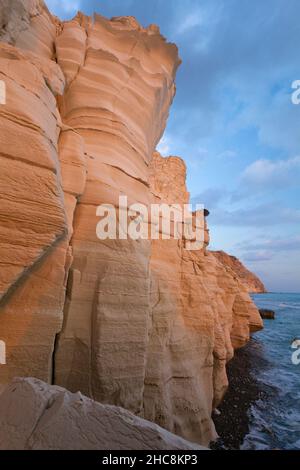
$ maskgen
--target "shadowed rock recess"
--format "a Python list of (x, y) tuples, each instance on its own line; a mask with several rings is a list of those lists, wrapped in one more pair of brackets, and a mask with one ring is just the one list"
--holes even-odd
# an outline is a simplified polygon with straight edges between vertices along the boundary
[[(99, 240), (96, 236), (96, 207), (104, 203), (118, 205), (119, 195), (127, 195), (129, 203), (186, 203), (190, 199), (185, 184), (186, 166), (179, 157), (162, 158), (155, 150), (164, 130), (175, 91), (174, 78), (180, 62), (176, 45), (166, 42), (155, 25), (144, 28), (132, 17), (107, 19), (98, 14), (88, 17), (80, 13), (71, 21), (63, 22), (52, 16), (42, 0), (0, 0), (0, 79), (6, 83), (7, 103), (0, 106), (0, 183), (1, 187), (0, 228), (0, 339), (6, 342), (7, 364), (0, 367), (0, 384), (5, 385), (18, 376), (36, 378), (85, 395), (100, 403), (120, 406), (188, 440), (206, 445), (217, 436), (210, 414), (221, 400), (227, 388), (226, 362), (233, 357), (234, 349), (246, 345), (251, 331), (262, 328), (262, 320), (245, 287), (229, 264), (222, 262), (205, 247), (197, 251), (186, 251), (184, 240)], [(206, 229), (206, 246), (210, 238)]]

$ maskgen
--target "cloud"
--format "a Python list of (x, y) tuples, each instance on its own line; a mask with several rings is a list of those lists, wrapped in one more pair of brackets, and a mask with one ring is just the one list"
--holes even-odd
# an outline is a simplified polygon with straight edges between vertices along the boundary
[(49, 10), (58, 15), (61, 14), (75, 14), (79, 11), (81, 3), (81, 1), (79, 0), (47, 0), (46, 3), (49, 9)]
[(243, 255), (242, 259), (247, 262), (263, 262), (268, 261), (272, 259), (272, 254), (267, 251), (260, 250), (262, 251), (256, 251), (247, 253), (247, 252)]
[(290, 71), (286, 77), (284, 71), (282, 82), (277, 91), (272, 95), (272, 90), (271, 86), (265, 102), (263, 99), (255, 104), (251, 113), (252, 117), (252, 122), (256, 119), (258, 130), (258, 136), (262, 144), (276, 149), (277, 148), (289, 153), (297, 153), (299, 150), (299, 145), (296, 137), (299, 127), (298, 125), (300, 113), (300, 107), (292, 104), (291, 101), (292, 90), (291, 85), (294, 77), (299, 78), (296, 72)]
[(191, 198), (191, 204), (195, 205), (198, 204), (204, 204), (206, 208), (211, 209), (218, 207), (220, 202), (225, 200), (224, 199), (228, 196), (228, 192), (229, 191), (224, 188), (208, 188), (201, 193)]
[(200, 11), (195, 11), (186, 15), (185, 17), (180, 24), (177, 30), (177, 34), (181, 35), (189, 31), (197, 26), (201, 25), (203, 23), (203, 19), (202, 15)]
[(274, 252), (279, 252), (279, 251), (283, 252), (292, 251), (300, 251), (300, 235), (293, 235), (295, 236), (280, 237), (282, 238), (263, 239), (254, 243), (251, 241), (245, 241), (237, 245), (241, 248), (253, 251), (260, 250), (266, 250)]
[[(300, 255), (300, 235), (291, 235), (293, 236), (280, 237), (268, 239), (257, 239), (256, 241), (250, 240), (246, 240), (236, 245), (236, 249), (241, 253), (241, 258), (245, 263), (249, 262), (253, 264), (272, 261), (275, 265), (277, 270), (283, 265), (281, 264), (288, 262), (289, 256), (293, 256), (293, 258), (296, 262)], [(292, 268), (293, 263), (290, 263)]]
[(295, 157), (284, 160), (273, 160), (263, 159), (257, 160), (248, 166), (243, 173), (241, 179), (242, 186), (247, 185), (251, 187), (255, 186), (264, 188), (273, 187), (300, 186), (300, 157)]
[(261, 227), (280, 226), (280, 224), (284, 230), (287, 225), (300, 224), (300, 210), (284, 207), (280, 204), (272, 203), (263, 204), (248, 208), (242, 208), (235, 210), (217, 209), (211, 212), (210, 224), (241, 227), (252, 227), (254, 230)]

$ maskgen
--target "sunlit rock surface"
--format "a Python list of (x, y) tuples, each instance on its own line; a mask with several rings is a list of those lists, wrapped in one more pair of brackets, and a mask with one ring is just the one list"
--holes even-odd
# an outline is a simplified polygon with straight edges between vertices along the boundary
[(178, 157), (163, 158), (155, 150), (164, 130), (175, 91), (174, 79), (179, 62), (177, 47), (164, 39), (156, 26), (142, 27), (131, 17), (108, 20), (101, 16), (87, 17), (79, 13), (72, 21), (62, 22), (52, 17), (42, 1), (33, 0), (8, 2), (1, 0), (0, 80), (6, 82), (7, 103), (0, 106), (1, 132), (0, 136), (1, 192), (0, 219), (0, 337), (7, 345), (7, 365), (0, 367), (0, 384), (6, 384), (17, 376), (32, 376), (75, 392), (79, 391), (101, 403), (121, 406), (189, 440), (206, 445), (217, 436), (211, 418), (212, 409), (220, 402), (227, 388), (226, 363), (233, 355), (234, 349), (246, 345), (251, 331), (262, 328), (262, 321), (243, 284), (230, 265), (208, 251), (209, 231), (204, 221), (204, 245), (196, 251), (187, 251), (185, 240), (98, 240), (96, 208), (102, 203), (118, 205), (119, 196), (126, 195), (129, 203), (140, 202), (148, 206), (152, 203), (184, 204), (189, 201), (185, 163)]
[(214, 251), (213, 253), (222, 264), (231, 268), (233, 272), (237, 277), (240, 281), (246, 288), (249, 293), (267, 293), (265, 286), (257, 276), (246, 268), (235, 256), (231, 256), (223, 251)]

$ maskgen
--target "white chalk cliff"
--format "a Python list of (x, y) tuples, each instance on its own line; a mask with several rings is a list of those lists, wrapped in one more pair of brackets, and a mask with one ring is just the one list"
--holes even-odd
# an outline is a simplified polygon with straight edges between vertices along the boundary
[[(147, 205), (159, 202), (184, 204), (190, 198), (185, 185), (186, 167), (179, 157), (162, 158), (155, 150), (163, 134), (175, 91), (175, 74), (180, 62), (176, 46), (167, 42), (154, 24), (145, 29), (132, 17), (107, 19), (99, 15), (88, 17), (80, 13), (71, 21), (63, 22), (51, 15), (42, 0), (0, 0), (0, 80), (5, 81), (7, 102), (0, 106), (0, 198), (0, 340), (6, 341), (7, 364), (0, 367), (0, 384), (5, 385), (17, 377), (33, 377), (85, 395), (103, 404), (120, 406), (188, 440), (206, 445), (216, 437), (210, 412), (221, 401), (227, 387), (226, 362), (233, 357), (234, 349), (246, 345), (251, 331), (261, 329), (262, 321), (245, 287), (231, 269), (205, 248), (188, 252), (182, 240), (99, 240), (96, 235), (96, 207), (104, 203), (118, 205), (119, 195), (127, 195), (129, 204), (138, 201)], [(27, 395), (38, 393), (32, 382), (21, 382), (18, 388), (34, 387)], [(39, 449), (43, 438), (41, 433), (33, 445)], [(0, 408), (0, 423), (5, 419), (5, 410)], [(89, 403), (88, 409), (103, 409)], [(54, 437), (51, 446), (59, 445)], [(206, 229), (206, 246), (210, 238)]]

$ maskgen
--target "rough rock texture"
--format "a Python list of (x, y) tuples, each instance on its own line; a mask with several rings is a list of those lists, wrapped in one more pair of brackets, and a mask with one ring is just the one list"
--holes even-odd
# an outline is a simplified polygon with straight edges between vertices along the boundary
[(121, 408), (97, 403), (79, 393), (74, 394), (56, 386), (50, 386), (36, 379), (16, 379), (2, 392), (0, 404), (0, 450), (146, 450), (208, 450), (198, 445), (191, 443), (161, 428), (155, 424), (146, 421)]
[(189, 198), (185, 183), (187, 168), (179, 157), (162, 158), (155, 150), (165, 128), (169, 108), (175, 92), (174, 79), (179, 60), (176, 46), (166, 42), (155, 25), (144, 29), (131, 17), (108, 20), (99, 15), (92, 18), (79, 14), (71, 21), (63, 23), (51, 16), (42, 1), (34, 0), (8, 2), (0, 0), (1, 12), (0, 78), (7, 85), (7, 104), (0, 107), (1, 131), (0, 137), (1, 191), (0, 220), (0, 337), (7, 345), (7, 365), (0, 367), (0, 383), (5, 384), (17, 376), (31, 376), (60, 385), (74, 392), (80, 391), (97, 401), (123, 407), (184, 437), (205, 445), (216, 436), (211, 417), (212, 410), (221, 400), (227, 386), (225, 363), (233, 356), (234, 349), (245, 345), (251, 332), (262, 327), (262, 321), (244, 286), (230, 266), (205, 249), (209, 241), (209, 232), (204, 221), (204, 243), (195, 251), (187, 251), (187, 240), (99, 240), (96, 236), (97, 206), (106, 203), (118, 206), (119, 195), (126, 195), (129, 202), (184, 204)]
[(245, 287), (249, 293), (263, 293), (267, 292), (265, 287), (261, 280), (253, 273), (246, 268), (236, 257), (228, 254), (223, 251), (215, 251), (211, 253), (213, 253), (221, 263), (225, 265), (230, 267), (234, 273)]
[[(243, 285), (233, 277), (230, 268), (223, 266), (205, 247), (209, 242), (209, 234), (205, 223), (205, 232), (204, 247), (197, 251), (186, 250), (184, 241), (172, 240), (166, 242), (162, 240), (152, 241), (150, 269), (151, 273), (151, 303), (152, 309), (144, 397), (146, 416), (177, 433), (205, 443), (207, 436), (214, 436), (214, 429), (210, 418), (212, 407), (216, 407), (222, 398), (228, 385), (225, 366), (227, 361), (231, 359), (235, 348), (245, 345), (249, 339), (250, 332), (261, 328), (262, 323), (257, 310)], [(186, 188), (186, 168), (184, 162), (177, 157), (163, 158), (156, 152), (151, 163), (151, 187), (155, 202), (186, 203), (189, 198)]]
[(98, 241), (95, 228), (99, 220), (96, 216), (96, 209), (99, 204), (107, 203), (118, 206), (119, 195), (127, 195), (129, 203), (136, 202), (150, 203), (149, 174), (149, 164), (153, 151), (163, 132), (174, 92), (174, 75), (179, 62), (176, 46), (166, 43), (155, 28), (142, 29), (133, 18), (119, 18), (109, 21), (97, 14), (93, 20), (78, 14), (76, 19), (64, 25), (64, 29), (57, 39), (57, 52), (58, 62), (67, 78), (67, 86), (60, 102), (61, 117), (64, 123), (77, 131), (83, 137), (87, 159), (87, 179), (85, 189), (76, 208), (72, 241), (73, 262), (69, 275), (65, 308), (65, 323), (57, 345), (55, 360), (55, 382), (71, 390), (80, 390), (97, 400), (123, 406), (138, 414), (143, 414), (143, 395), (148, 346), (148, 325), (151, 314), (149, 265), (151, 246), (150, 241), (116, 240)]
[(1, 189), (0, 220), (0, 310), (1, 324), (0, 335), (7, 345), (7, 367), (0, 367), (1, 382), (10, 381), (15, 375), (35, 375), (47, 381), (52, 379), (52, 355), (55, 337), (61, 328), (63, 315), (66, 254), (65, 243), (67, 236), (67, 225), (66, 208), (62, 190), (58, 151), (58, 139), (61, 125), (55, 96), (63, 93), (65, 79), (59, 66), (52, 59), (57, 26), (42, 1), (2, 1), (0, 10), (1, 14), (0, 79), (5, 82), (7, 103), (0, 106), (1, 131), (0, 136), (0, 185)]

